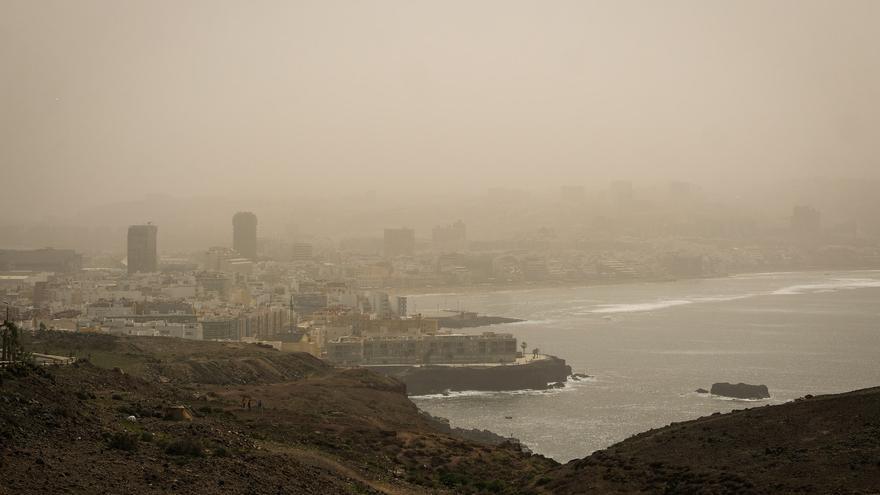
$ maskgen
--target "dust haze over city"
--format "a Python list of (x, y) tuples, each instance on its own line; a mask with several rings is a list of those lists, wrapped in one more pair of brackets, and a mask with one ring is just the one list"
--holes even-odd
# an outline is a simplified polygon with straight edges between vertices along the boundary
[(5, 314), (0, 372), (0, 492), (157, 493), (189, 489), (196, 493), (868, 493), (880, 485), (877, 436), (880, 413), (880, 264), (880, 3), (873, 1), (286, 1), (0, 1), (0, 296)]

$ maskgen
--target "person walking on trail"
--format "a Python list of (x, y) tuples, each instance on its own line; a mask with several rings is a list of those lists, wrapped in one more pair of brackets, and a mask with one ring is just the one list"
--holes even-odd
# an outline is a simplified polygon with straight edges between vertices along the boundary
[(250, 411), (252, 406), (252, 402), (251, 399), (248, 399), (247, 402), (247, 407), (248, 411)]
[(262, 411), (262, 402), (263, 401), (259, 400), (257, 402), (257, 409), (261, 411)]

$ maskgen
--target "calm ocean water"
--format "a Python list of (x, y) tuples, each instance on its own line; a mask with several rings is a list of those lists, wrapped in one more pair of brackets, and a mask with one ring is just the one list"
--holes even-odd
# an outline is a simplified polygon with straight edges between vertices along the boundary
[[(466, 392), (444, 396), (414, 397), (419, 408), (449, 419), (454, 426), (487, 429), (519, 438), (534, 451), (561, 461), (582, 457), (647, 429), (710, 414), (768, 403), (777, 404), (808, 394), (833, 393), (880, 385), (880, 271), (753, 274), (716, 279), (606, 286), (410, 296), (410, 313), (447, 308), (460, 308), (487, 314), (523, 318), (527, 322), (493, 326), (489, 330), (509, 332), (545, 353), (565, 358), (576, 372), (587, 372), (595, 378), (559, 390), (504, 393)], [(757, 402), (730, 401), (694, 393), (695, 389), (723, 381), (767, 384), (773, 398)]]

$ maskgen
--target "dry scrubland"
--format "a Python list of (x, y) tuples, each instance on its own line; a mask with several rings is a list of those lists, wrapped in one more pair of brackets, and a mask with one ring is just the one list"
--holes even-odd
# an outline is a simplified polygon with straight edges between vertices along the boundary
[[(880, 388), (807, 399), (781, 406), (756, 408), (673, 425), (636, 436), (586, 458), (562, 465), (541, 456), (529, 455), (510, 443), (486, 444), (443, 431), (443, 426), (417, 411), (399, 382), (367, 371), (335, 369), (305, 354), (286, 354), (254, 345), (186, 341), (163, 338), (129, 338), (49, 332), (28, 339), (27, 346), (34, 351), (84, 357), (80, 364), (58, 368), (5, 370), (0, 387), (0, 493), (323, 493), (880, 493)], [(163, 419), (165, 407), (183, 404), (195, 414), (192, 422)], [(242, 397), (251, 397), (251, 409), (242, 408)]]

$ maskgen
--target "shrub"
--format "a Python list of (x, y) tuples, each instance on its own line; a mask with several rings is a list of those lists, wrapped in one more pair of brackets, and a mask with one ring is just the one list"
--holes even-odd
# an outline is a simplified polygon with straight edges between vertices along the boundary
[(66, 418), (70, 418), (75, 417), (76, 411), (66, 405), (61, 405), (59, 404), (54, 407), (52, 411), (53, 415), (59, 417)]
[(504, 489), (504, 485), (500, 480), (494, 479), (486, 485), (486, 489), (491, 492), (496, 493), (501, 493)]
[(135, 451), (138, 446), (138, 438), (136, 435), (124, 432), (117, 432), (109, 436), (108, 443), (108, 448), (126, 451)]
[(202, 457), (204, 454), (204, 448), (201, 442), (196, 439), (189, 438), (187, 439), (180, 439), (170, 442), (165, 449), (165, 453), (170, 455), (196, 457)]
[(456, 485), (464, 485), (468, 484), (467, 478), (459, 474), (452, 472), (446, 471), (442, 471), (439, 476), (439, 480), (442, 484), (447, 486), (452, 487)]
[(504, 489), (504, 484), (496, 479), (487, 482), (482, 480), (478, 480), (478, 481), (474, 483), (474, 487), (479, 491), (484, 492), (497, 493), (501, 493)]

